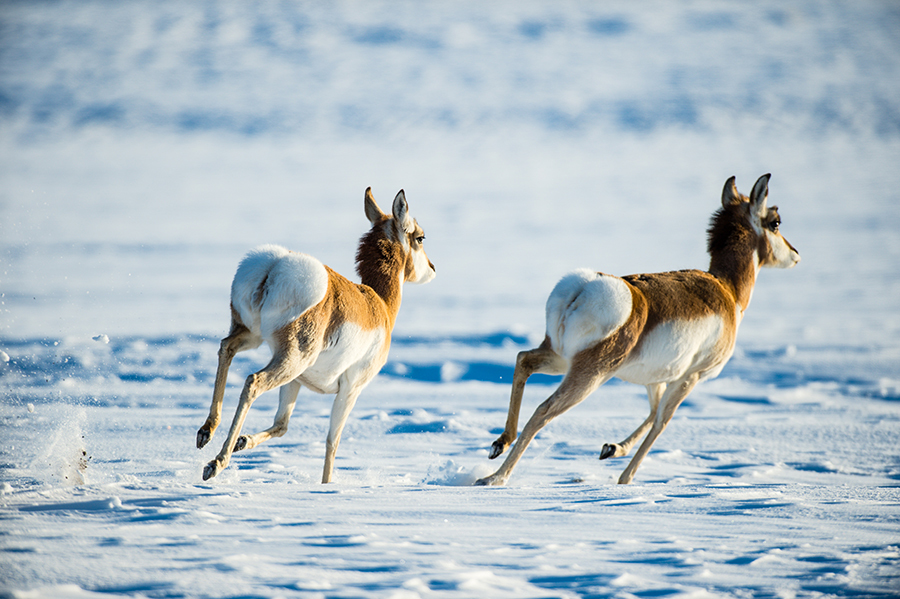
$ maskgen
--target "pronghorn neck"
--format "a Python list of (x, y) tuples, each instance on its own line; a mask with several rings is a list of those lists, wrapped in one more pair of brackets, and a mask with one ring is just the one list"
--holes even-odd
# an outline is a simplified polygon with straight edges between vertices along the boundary
[(402, 280), (405, 270), (406, 256), (401, 245), (387, 238), (379, 226), (375, 226), (361, 238), (356, 258), (356, 269), (362, 283), (372, 288), (375, 292), (386, 304), (391, 321), (392, 328), (399, 310), (402, 294)]
[(747, 308), (750, 302), (761, 260), (759, 255), (760, 247), (758, 236), (747, 221), (745, 210), (739, 206), (719, 209), (713, 217), (708, 233), (708, 251), (711, 257), (709, 272), (731, 289), (742, 313)]

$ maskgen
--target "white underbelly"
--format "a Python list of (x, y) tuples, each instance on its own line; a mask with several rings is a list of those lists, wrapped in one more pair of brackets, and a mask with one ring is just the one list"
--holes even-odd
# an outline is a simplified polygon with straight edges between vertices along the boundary
[(297, 379), (303, 384), (316, 391), (324, 393), (337, 393), (341, 376), (347, 374), (353, 380), (360, 376), (373, 376), (383, 365), (386, 359), (386, 352), (384, 352), (385, 332), (381, 329), (365, 329), (353, 323), (346, 323), (340, 326), (327, 347), (320, 352), (314, 363), (305, 370)]
[(676, 381), (690, 372), (703, 371), (703, 378), (708, 378), (717, 374), (730, 356), (733, 346), (723, 349), (721, 340), (724, 329), (724, 322), (719, 316), (709, 316), (700, 319), (672, 321), (657, 325), (641, 342), (638, 353), (629, 358), (615, 374), (616, 377), (628, 382), (644, 385)]

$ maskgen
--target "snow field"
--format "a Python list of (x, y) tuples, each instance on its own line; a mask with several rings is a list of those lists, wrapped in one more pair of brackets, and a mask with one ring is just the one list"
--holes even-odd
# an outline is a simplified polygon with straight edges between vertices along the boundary
[[(0, 598), (35, 599), (230, 597), (478, 597), (753, 598), (896, 597), (900, 578), (900, 369), (900, 216), (897, 199), (900, 134), (898, 13), (891, 3), (754, 2), (242, 3), (5, 3), (0, 6), (0, 431)], [(486, 453), (503, 426), (516, 353), (541, 342), (547, 293), (565, 272), (582, 266), (614, 274), (706, 267), (705, 230), (729, 175), (744, 193), (765, 172), (771, 172), (770, 202), (779, 205), (783, 232), (804, 258), (795, 270), (761, 273), (732, 358), (719, 378), (701, 384), (678, 411), (628, 487), (614, 485), (627, 460), (597, 460), (601, 445), (625, 438), (647, 415), (643, 388), (612, 381), (540, 432), (505, 488), (476, 489), (468, 485), (497, 468)], [(319, 485), (331, 399), (302, 391), (287, 435), (235, 456), (229, 468), (207, 484), (199, 476), (226, 432), (198, 452), (194, 438), (208, 411), (219, 339), (228, 331), (228, 289), (239, 259), (256, 244), (275, 243), (306, 252), (351, 277), (356, 243), (366, 226), (361, 200), (369, 185), (383, 207), (403, 187), (437, 270), (435, 282), (405, 289), (388, 365), (358, 400), (338, 451), (334, 485)], [(238, 356), (229, 375), (224, 414), (228, 425), (242, 381), (269, 360), (265, 348)], [(248, 432), (270, 426), (277, 401), (272, 392), (258, 399), (246, 422)], [(536, 376), (526, 389), (521, 423), (559, 379)]]

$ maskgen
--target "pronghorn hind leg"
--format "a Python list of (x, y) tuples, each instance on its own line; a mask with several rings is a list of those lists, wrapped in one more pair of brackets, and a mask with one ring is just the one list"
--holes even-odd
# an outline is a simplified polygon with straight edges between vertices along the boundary
[(529, 444), (541, 429), (551, 420), (584, 400), (587, 396), (612, 377), (615, 368), (608, 368), (606, 361), (599, 361), (590, 353), (584, 353), (577, 355), (568, 373), (554, 393), (537, 408), (523, 429), (503, 464), (494, 474), (476, 481), (475, 485), (488, 486), (502, 485), (506, 483), (513, 469)]
[(251, 332), (233, 312), (231, 330), (228, 336), (222, 339), (218, 353), (218, 362), (212, 400), (209, 414), (205, 422), (197, 432), (196, 442), (197, 448), (203, 448), (211, 439), (221, 420), (221, 414), (228, 371), (234, 357), (237, 353), (257, 347), (261, 344), (262, 340), (254, 336)]
[(243, 435), (239, 436), (233, 449), (234, 452), (250, 449), (274, 437), (281, 437), (286, 433), (291, 416), (301, 385), (296, 379), (280, 387), (279, 392), (279, 406), (272, 427), (252, 435)]
[(579, 403), (601, 384), (610, 378), (609, 374), (584, 380), (584, 377), (567, 377), (553, 395), (540, 405), (526, 424), (503, 464), (494, 474), (476, 481), (476, 485), (486, 486), (505, 485), (514, 467), (521, 457), (528, 445), (542, 428), (554, 418)]
[(603, 445), (599, 458), (601, 460), (609, 458), (626, 456), (638, 440), (644, 436), (651, 427), (656, 417), (656, 413), (662, 396), (666, 388), (666, 383), (659, 383), (646, 386), (650, 405), (650, 414), (645, 420), (630, 436), (620, 443), (607, 443)]
[(664, 393), (656, 412), (656, 417), (647, 436), (642, 443), (626, 468), (618, 479), (618, 484), (630, 484), (639, 466), (660, 434), (664, 431), (676, 410), (700, 380), (700, 373), (692, 373), (669, 385)]
[(512, 386), (507, 419), (504, 431), (493, 443), (489, 455), (489, 459), (494, 459), (502, 454), (515, 440), (517, 436), (520, 408), (525, 385), (529, 377), (533, 374), (539, 372), (547, 374), (565, 374), (565, 365), (561, 357), (551, 349), (549, 338), (545, 338), (544, 342), (537, 348), (519, 353), (517, 357)]
[(267, 391), (289, 383), (303, 372), (315, 358), (315, 352), (310, 351), (302, 354), (295, 344), (289, 342), (284, 344), (283, 348), (279, 349), (265, 368), (247, 377), (229, 433), (217, 457), (206, 465), (203, 471), (203, 481), (214, 477), (228, 465), (246, 416), (252, 404), (259, 395)]

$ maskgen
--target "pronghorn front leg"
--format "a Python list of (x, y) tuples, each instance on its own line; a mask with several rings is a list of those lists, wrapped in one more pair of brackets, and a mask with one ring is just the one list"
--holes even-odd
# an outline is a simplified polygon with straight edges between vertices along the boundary
[(517, 434), (520, 409), (525, 385), (529, 377), (536, 372), (542, 372), (548, 374), (561, 374), (565, 372), (565, 366), (562, 362), (562, 358), (551, 349), (549, 339), (545, 339), (538, 348), (518, 353), (514, 373), (507, 419), (504, 431), (499, 438), (493, 442), (489, 455), (489, 459), (494, 459), (502, 454), (515, 441)]
[(656, 411), (656, 416), (649, 433), (640, 446), (632, 459), (618, 480), (618, 484), (630, 484), (639, 466), (649, 451), (654, 442), (665, 429), (678, 407), (689, 394), (699, 381), (701, 372), (688, 374), (682, 379), (668, 386)]
[(666, 382), (647, 385), (647, 389), (650, 406), (650, 413), (648, 417), (629, 437), (620, 443), (608, 443), (603, 445), (599, 458), (601, 460), (614, 457), (621, 457), (625, 456), (629, 453), (636, 442), (645, 435), (652, 425), (655, 420), (658, 407), (662, 396), (666, 388)]
[(220, 422), (223, 401), (228, 371), (234, 357), (239, 352), (258, 347), (259, 343), (254, 345), (251, 332), (242, 324), (238, 321), (233, 319), (230, 334), (221, 341), (218, 353), (218, 362), (212, 400), (209, 414), (205, 422), (197, 432), (196, 444), (198, 448), (202, 448), (209, 442)]
[(333, 471), (335, 455), (340, 442), (343, 429), (350, 413), (353, 408), (360, 393), (365, 384), (352, 384), (342, 378), (339, 389), (332, 407), (329, 430), (326, 440), (326, 452), (322, 480), (323, 484), (331, 482)]

